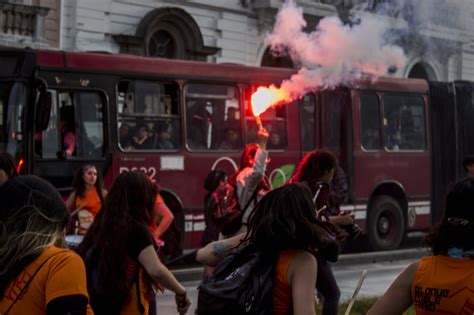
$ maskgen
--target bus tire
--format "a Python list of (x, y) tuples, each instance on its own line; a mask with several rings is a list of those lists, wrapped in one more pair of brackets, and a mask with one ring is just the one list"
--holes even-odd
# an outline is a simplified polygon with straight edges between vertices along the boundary
[(397, 201), (392, 197), (385, 195), (376, 196), (372, 203), (368, 218), (366, 230), (371, 247), (375, 250), (389, 250), (398, 248), (405, 234), (405, 222), (401, 207)]

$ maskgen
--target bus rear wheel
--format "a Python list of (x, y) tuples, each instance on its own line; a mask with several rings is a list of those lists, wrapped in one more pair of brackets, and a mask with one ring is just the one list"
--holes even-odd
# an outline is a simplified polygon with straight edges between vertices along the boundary
[(398, 248), (404, 236), (405, 230), (404, 218), (403, 215), (402, 210), (399, 204), (393, 197), (383, 195), (375, 197), (375, 198), (370, 209), (366, 230), (368, 235), (369, 241), (374, 250), (389, 250)]

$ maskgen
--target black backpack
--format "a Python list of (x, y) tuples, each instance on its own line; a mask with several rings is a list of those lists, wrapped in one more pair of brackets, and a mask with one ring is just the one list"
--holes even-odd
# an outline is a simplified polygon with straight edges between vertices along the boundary
[(264, 315), (272, 313), (272, 292), (277, 254), (270, 252), (259, 251), (250, 246), (239, 251), (228, 255), (220, 262), (213, 274), (204, 280), (199, 287), (198, 302), (196, 313), (198, 315), (242, 315), (246, 314), (251, 315)]
[[(119, 315), (124, 303), (128, 296), (128, 291), (126, 294), (118, 296), (113, 290), (113, 288), (109, 288), (103, 285), (100, 281), (103, 266), (100, 262), (100, 254), (94, 243), (89, 249), (83, 259), (86, 267), (87, 284), (87, 288), (90, 300), (90, 304), (93, 310), (95, 315)], [(138, 307), (140, 311), (140, 314), (144, 314), (144, 307), (141, 303), (141, 298), (139, 280), (139, 268), (137, 268), (129, 283), (129, 287), (130, 289), (135, 281), (136, 287), (137, 301), (139, 301)]]

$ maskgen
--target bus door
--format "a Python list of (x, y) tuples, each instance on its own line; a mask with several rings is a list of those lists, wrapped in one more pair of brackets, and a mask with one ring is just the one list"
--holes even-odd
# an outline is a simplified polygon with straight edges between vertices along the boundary
[(29, 121), (25, 115), (31, 88), (28, 84), (32, 81), (36, 59), (34, 53), (22, 50), (10, 49), (2, 49), (0, 52), (0, 151), (6, 151), (17, 159), (24, 158), (24, 152), (23, 141), (25, 130), (29, 127), (25, 124)]
[(332, 91), (324, 91), (322, 94), (322, 128), (321, 132), (322, 136), (322, 146), (330, 150), (336, 157), (340, 166), (348, 178), (349, 192), (351, 191), (352, 183), (352, 141), (351, 104), (350, 93), (348, 89), (339, 89)]
[(44, 131), (35, 129), (34, 138), (34, 173), (50, 181), (60, 192), (65, 193), (71, 190), (73, 177), (77, 170), (87, 164), (95, 164), (100, 170), (105, 162), (104, 156), (105, 152), (104, 137), (104, 111), (106, 98), (103, 92), (88, 90), (49, 89), (48, 93), (51, 104), (49, 124)]

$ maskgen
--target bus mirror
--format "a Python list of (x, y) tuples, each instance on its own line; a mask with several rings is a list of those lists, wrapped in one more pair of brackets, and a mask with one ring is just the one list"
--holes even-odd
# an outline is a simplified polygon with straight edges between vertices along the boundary
[(46, 130), (49, 124), (51, 107), (51, 93), (49, 93), (45, 90), (41, 90), (39, 94), (38, 100), (37, 102), (35, 122), (36, 126), (36, 131), (42, 131)]

